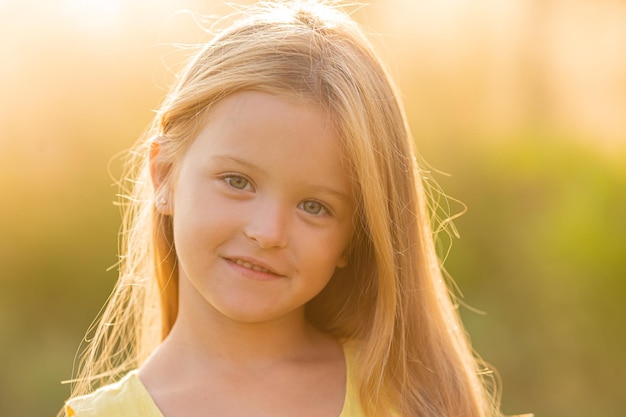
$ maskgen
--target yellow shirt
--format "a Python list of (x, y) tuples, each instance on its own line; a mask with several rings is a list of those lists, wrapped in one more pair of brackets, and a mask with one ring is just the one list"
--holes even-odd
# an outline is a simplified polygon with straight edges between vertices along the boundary
[[(119, 381), (113, 384), (102, 387), (90, 394), (74, 398), (68, 401), (66, 405), (66, 411), (67, 417), (110, 417), (114, 416), (129, 417), (164, 417), (138, 376), (138, 370), (130, 372)], [(353, 371), (354, 367), (352, 350), (344, 345), (344, 355), (346, 363), (346, 395), (341, 414), (337, 417), (364, 417), (358, 400)]]

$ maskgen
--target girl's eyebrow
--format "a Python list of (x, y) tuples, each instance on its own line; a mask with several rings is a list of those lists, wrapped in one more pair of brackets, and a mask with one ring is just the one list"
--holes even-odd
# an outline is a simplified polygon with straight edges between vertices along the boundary
[(326, 186), (322, 185), (313, 185), (311, 188), (312, 191), (331, 195), (339, 199), (344, 203), (348, 205), (352, 204), (352, 198), (347, 194), (331, 187)]
[(266, 174), (266, 171), (254, 164), (250, 162), (240, 158), (234, 156), (226, 155), (214, 155), (210, 158), (219, 163), (233, 163), (245, 166), (247, 168), (262, 174)]

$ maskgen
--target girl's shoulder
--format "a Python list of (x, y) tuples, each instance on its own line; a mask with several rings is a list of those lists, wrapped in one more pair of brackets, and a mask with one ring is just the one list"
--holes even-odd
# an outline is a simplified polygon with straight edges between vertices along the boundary
[(122, 379), (115, 383), (101, 387), (92, 393), (86, 395), (73, 398), (67, 401), (65, 408), (67, 417), (95, 417), (114, 416), (137, 417), (163, 417), (160, 411), (139, 379), (138, 372), (134, 370), (125, 375)]

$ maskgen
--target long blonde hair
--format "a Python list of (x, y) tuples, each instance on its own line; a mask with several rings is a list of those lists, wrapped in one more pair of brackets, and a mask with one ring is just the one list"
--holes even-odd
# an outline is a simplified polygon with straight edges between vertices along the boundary
[(357, 376), (361, 405), (369, 417), (387, 416), (392, 408), (401, 416), (439, 417), (443, 416), (488, 417), (499, 416), (496, 395), (491, 394), (482, 365), (474, 357), (443, 277), (433, 241), (427, 195), (398, 92), (374, 51), (351, 18), (337, 9), (309, 1), (268, 3), (250, 10), (246, 17), (223, 30), (194, 57), (162, 104), (146, 137), (135, 146), (129, 166), (136, 167), (124, 217), (119, 280), (95, 328), (72, 394), (77, 396), (114, 380), (132, 368), (138, 367), (169, 332), (176, 318), (178, 303), (178, 278), (176, 249), (173, 244), (171, 217), (159, 213), (153, 206), (161, 191), (154, 190), (150, 179), (149, 153), (158, 145), (160, 159), (171, 168), (162, 182), (166, 185), (175, 175), (178, 161), (202, 126), (203, 117), (217, 101), (237, 91), (250, 90), (313, 100), (328, 110), (341, 139), (347, 163), (357, 192), (357, 220), (355, 236), (351, 245), (349, 267), (338, 270), (326, 288), (307, 305), (307, 318), (322, 330), (338, 338), (356, 340), (359, 367)]

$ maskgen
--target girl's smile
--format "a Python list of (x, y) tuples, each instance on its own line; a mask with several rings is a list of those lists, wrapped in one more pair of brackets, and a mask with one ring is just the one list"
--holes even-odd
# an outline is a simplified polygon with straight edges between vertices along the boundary
[(269, 280), (273, 279), (286, 278), (285, 276), (276, 272), (271, 267), (260, 261), (247, 258), (245, 260), (239, 257), (233, 258), (224, 258), (233, 268), (248, 277), (260, 280)]
[(236, 259), (228, 259), (228, 260), (246, 268), (246, 269), (250, 269), (261, 272), (272, 274), (277, 276), (281, 276), (281, 275), (265, 267), (261, 266), (258, 262), (259, 261), (251, 261), (251, 262), (243, 260), (239, 258), (234, 258)]
[(264, 93), (247, 91), (235, 94), (220, 101), (209, 111), (205, 126), (189, 147), (177, 168), (177, 175), (171, 190), (174, 240), (179, 263), (181, 293), (179, 319), (185, 320), (187, 310), (198, 324), (198, 314), (216, 313), (237, 321), (264, 322), (295, 314), (303, 319), (304, 305), (324, 288), (337, 268), (346, 264), (346, 252), (351, 237), (354, 207), (351, 182), (343, 164), (338, 138), (324, 109), (309, 101), (288, 100)]

